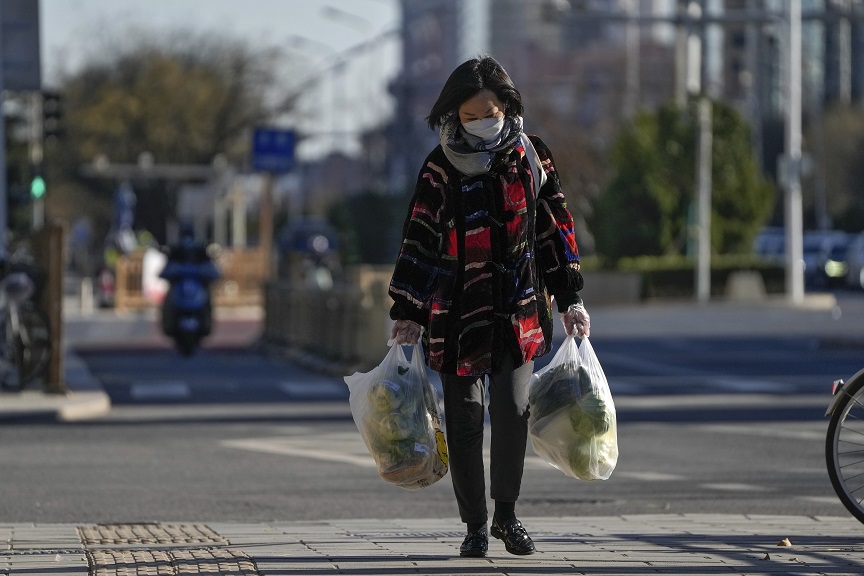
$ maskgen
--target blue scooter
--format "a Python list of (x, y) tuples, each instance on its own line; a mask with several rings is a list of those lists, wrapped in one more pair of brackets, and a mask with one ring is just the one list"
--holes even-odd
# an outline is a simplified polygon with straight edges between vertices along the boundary
[(167, 263), (159, 276), (168, 281), (170, 285), (162, 305), (162, 330), (167, 335), (173, 337), (178, 351), (184, 356), (191, 356), (199, 346), (201, 340), (212, 332), (212, 305), (209, 285), (220, 277), (220, 273), (203, 248), (188, 238), (181, 238), (181, 242), (170, 250)]

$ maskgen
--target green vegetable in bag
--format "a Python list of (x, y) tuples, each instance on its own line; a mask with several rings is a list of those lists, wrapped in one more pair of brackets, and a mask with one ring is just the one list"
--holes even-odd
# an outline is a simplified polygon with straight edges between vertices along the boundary
[(578, 430), (580, 425), (585, 425), (586, 429), (590, 429), (592, 434), (597, 435), (605, 434), (611, 428), (611, 413), (605, 400), (600, 396), (594, 393), (589, 393), (582, 397), (576, 404), (571, 407), (570, 414), (571, 421), (573, 422), (574, 430)]
[(370, 387), (367, 393), (367, 400), (371, 409), (379, 413), (387, 413), (400, 407), (405, 399), (405, 393), (398, 384), (386, 380), (378, 384)]
[(422, 351), (418, 343), (415, 347), (410, 365), (400, 345), (393, 345), (383, 361), (370, 372), (353, 374), (344, 378), (350, 390), (349, 402), (355, 423), (377, 466), (379, 475), (386, 481), (409, 490), (418, 490), (433, 484), (448, 472), (447, 448), (438, 411), (438, 397), (427, 377)]
[(546, 369), (536, 373), (529, 390), (529, 430), (534, 451), (542, 458), (569, 476), (585, 480), (606, 479), (615, 468), (618, 456), (615, 409), (605, 376), (587, 339), (583, 340), (584, 349), (576, 346), (572, 337), (568, 337)]
[(576, 404), (581, 394), (581, 385), (579, 375), (579, 367), (575, 364), (569, 363), (559, 365), (544, 373), (533, 383), (529, 391), (529, 402), (531, 413), (538, 419), (548, 416), (566, 406)]

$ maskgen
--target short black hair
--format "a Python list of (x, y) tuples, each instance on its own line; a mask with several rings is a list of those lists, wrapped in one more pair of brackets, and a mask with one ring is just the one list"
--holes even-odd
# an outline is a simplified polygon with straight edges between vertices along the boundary
[(444, 85), (426, 120), (430, 128), (434, 130), (438, 128), (453, 114), (458, 113), (459, 106), (484, 89), (491, 90), (505, 106), (505, 116), (520, 116), (523, 111), (522, 97), (504, 68), (493, 58), (488, 55), (469, 60), (458, 66), (451, 74)]

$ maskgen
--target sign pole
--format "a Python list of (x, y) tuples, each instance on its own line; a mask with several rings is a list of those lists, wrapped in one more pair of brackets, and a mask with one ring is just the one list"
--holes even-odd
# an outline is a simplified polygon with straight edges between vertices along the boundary
[(259, 242), (265, 268), (265, 279), (271, 278), (273, 270), (272, 248), (274, 231), (273, 205), (274, 205), (273, 191), (275, 175), (288, 173), (294, 169), (295, 159), (295, 146), (296, 136), (293, 130), (286, 130), (275, 128), (258, 128), (253, 132), (252, 151), (252, 165), (253, 169), (264, 174), (264, 180), (259, 209)]
[(264, 278), (269, 280), (272, 275), (272, 244), (274, 224), (273, 219), (273, 185), (274, 179), (273, 174), (269, 172), (265, 174), (264, 181), (260, 203), (259, 220), (259, 241), (264, 260), (265, 272)]

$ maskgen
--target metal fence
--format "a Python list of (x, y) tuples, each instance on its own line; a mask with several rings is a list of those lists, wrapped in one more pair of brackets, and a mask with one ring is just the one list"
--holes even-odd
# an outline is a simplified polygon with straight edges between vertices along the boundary
[(270, 281), (265, 286), (263, 340), (268, 343), (295, 352), (306, 353), (317, 358), (318, 362), (332, 362), (334, 373), (350, 369), (367, 370), (378, 364), (386, 353), (390, 329), (389, 309), (392, 302), (386, 293), (393, 267), (360, 266), (346, 272), (346, 282), (329, 290), (310, 288), (286, 280)]

